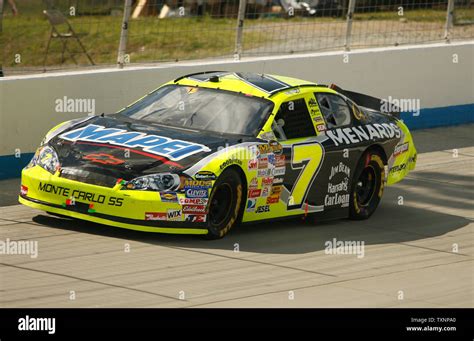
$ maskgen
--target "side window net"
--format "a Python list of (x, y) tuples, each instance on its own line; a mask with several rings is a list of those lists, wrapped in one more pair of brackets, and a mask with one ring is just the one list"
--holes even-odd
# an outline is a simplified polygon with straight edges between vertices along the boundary
[[(280, 129), (277, 129), (276, 134), (280, 139), (289, 139), (314, 136), (316, 135), (313, 124), (304, 99), (297, 99), (297, 100), (286, 102), (281, 105), (275, 119), (276, 124)], [(280, 136), (283, 134), (277, 133), (281, 128), (285, 136)]]

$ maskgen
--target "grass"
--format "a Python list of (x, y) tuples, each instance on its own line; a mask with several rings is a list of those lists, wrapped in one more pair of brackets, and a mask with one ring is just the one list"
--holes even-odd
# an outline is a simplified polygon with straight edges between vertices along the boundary
[[(232, 55), (234, 51), (236, 19), (214, 19), (206, 16), (199, 18), (170, 18), (159, 20), (154, 17), (144, 17), (131, 21), (127, 51), (132, 63), (156, 61), (171, 61), (187, 59), (197, 59)], [(35, 67), (42, 66), (45, 49), (50, 32), (50, 26), (46, 19), (36, 13), (27, 13), (16, 17), (6, 16), (3, 21), (4, 66), (13, 67)], [(84, 35), (81, 40), (92, 55), (96, 64), (115, 64), (119, 42), (121, 21), (121, 16), (80, 16), (69, 19), (76, 32)], [(289, 26), (334, 23), (344, 24), (343, 18), (309, 18), (297, 17), (289, 19), (285, 18), (272, 17), (245, 21), (244, 42), (246, 46), (257, 47), (284, 39)], [(406, 10), (404, 17), (409, 22), (444, 22), (446, 14), (443, 10)], [(355, 13), (356, 20), (378, 21), (397, 20), (401, 19), (396, 12), (379, 12), (377, 13)], [(61, 46), (58, 38), (51, 44), (51, 51), (47, 61), (48, 66), (61, 65)], [(472, 20), (474, 16), (474, 8), (456, 12), (456, 17), (460, 16), (465, 20)], [(70, 46), (74, 51), (79, 52), (77, 44), (71, 40)], [(78, 59), (81, 64), (87, 64), (87, 58), (78, 55)], [(265, 27), (272, 27), (271, 34), (266, 34), (261, 30)], [(19, 55), (22, 63), (16, 63)], [(70, 58), (66, 63), (71, 63)]]

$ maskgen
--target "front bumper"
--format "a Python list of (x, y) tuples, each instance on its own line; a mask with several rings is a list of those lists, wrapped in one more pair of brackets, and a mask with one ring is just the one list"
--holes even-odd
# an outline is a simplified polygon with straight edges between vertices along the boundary
[(27, 206), (49, 212), (80, 219), (117, 227), (149, 232), (180, 234), (208, 234), (206, 222), (194, 222), (186, 221), (187, 215), (182, 213), (183, 206), (179, 203), (180, 198), (184, 198), (184, 194), (177, 193), (177, 201), (163, 202), (159, 192), (143, 191), (120, 190), (121, 184), (111, 188), (88, 184), (63, 178), (57, 174), (53, 175), (38, 166), (22, 170), (22, 190), (18, 201)]

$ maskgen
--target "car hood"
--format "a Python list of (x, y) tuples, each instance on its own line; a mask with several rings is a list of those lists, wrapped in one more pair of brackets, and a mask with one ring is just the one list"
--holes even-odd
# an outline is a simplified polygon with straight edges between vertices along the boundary
[(222, 134), (163, 126), (133, 119), (119, 114), (107, 116), (100, 116), (75, 124), (64, 130), (49, 140), (48, 144), (57, 151), (61, 166), (63, 176), (90, 183), (112, 186), (117, 179), (129, 180), (142, 175), (165, 172), (180, 173), (193, 165), (206, 156), (224, 147), (250, 141), (258, 141), (253, 137), (228, 134)]

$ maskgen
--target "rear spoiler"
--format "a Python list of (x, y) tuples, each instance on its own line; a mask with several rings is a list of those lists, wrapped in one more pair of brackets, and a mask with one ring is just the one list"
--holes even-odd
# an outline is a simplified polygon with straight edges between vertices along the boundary
[(350, 99), (358, 105), (365, 108), (388, 114), (397, 118), (400, 119), (400, 111), (398, 107), (382, 99), (359, 93), (347, 90), (342, 89), (334, 84), (330, 84), (329, 88), (334, 90)]

